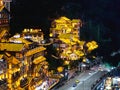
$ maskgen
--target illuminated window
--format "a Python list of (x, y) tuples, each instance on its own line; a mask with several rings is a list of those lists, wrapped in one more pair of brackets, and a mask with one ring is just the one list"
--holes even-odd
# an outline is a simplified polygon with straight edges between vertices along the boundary
[(3, 0), (0, 0), (0, 6), (3, 6)]

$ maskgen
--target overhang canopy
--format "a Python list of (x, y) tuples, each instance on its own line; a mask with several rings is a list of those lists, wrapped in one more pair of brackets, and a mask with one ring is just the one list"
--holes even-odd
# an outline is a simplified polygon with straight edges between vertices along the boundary
[(24, 44), (20, 44), (12, 43), (0, 43), (0, 51), (5, 51), (3, 50), (8, 51), (22, 51), (23, 47), (24, 49)]
[(45, 57), (41, 56), (39, 57), (34, 59), (33, 63), (35, 64), (39, 64), (41, 62), (45, 61), (47, 59)]
[(29, 56), (39, 52), (41, 52), (47, 49), (43, 47), (38, 47), (36, 48), (35, 48), (31, 50), (29, 50), (26, 54), (26, 56)]

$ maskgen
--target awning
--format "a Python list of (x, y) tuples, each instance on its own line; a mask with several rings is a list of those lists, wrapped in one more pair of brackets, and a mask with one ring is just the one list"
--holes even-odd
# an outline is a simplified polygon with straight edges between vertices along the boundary
[(47, 59), (45, 57), (41, 56), (39, 57), (34, 59), (33, 63), (35, 64), (39, 64), (41, 62), (45, 61)]

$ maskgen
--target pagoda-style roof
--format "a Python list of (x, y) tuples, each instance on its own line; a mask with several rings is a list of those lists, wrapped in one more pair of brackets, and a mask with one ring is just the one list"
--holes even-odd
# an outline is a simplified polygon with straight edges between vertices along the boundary
[[(19, 63), (21, 62), (16, 58), (13, 56), (10, 55), (12, 54), (5, 52), (4, 57), (5, 60), (9, 63), (11, 63), (15, 65)], [(0, 55), (4, 55), (2, 54), (0, 54)]]
[(39, 64), (41, 62), (45, 61), (47, 59), (43, 56), (39, 56), (39, 57), (34, 59), (33, 63), (35, 64)]
[(0, 43), (0, 51), (14, 51), (12, 52), (22, 51), (22, 50), (24, 46), (24, 44), (23, 43), (17, 44), (19, 43)]
[(29, 56), (42, 51), (46, 50), (46, 48), (40, 46), (40, 47), (35, 48), (30, 50), (26, 53), (26, 56)]
[(64, 16), (63, 16), (58, 19), (67, 20), (72, 21), (70, 19)]
[(8, 59), (8, 63), (11, 63), (15, 65), (21, 62), (13, 56)]
[(64, 17), (60, 17), (59, 19), (53, 20), (57, 23), (71, 23), (71, 20), (66, 17), (62, 16)]

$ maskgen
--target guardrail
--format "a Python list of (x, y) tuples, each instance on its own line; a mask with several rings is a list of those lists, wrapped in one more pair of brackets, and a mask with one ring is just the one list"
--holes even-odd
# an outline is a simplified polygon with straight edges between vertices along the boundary
[(90, 89), (93, 90), (100, 90), (98, 89), (101, 85), (101, 83), (105, 80), (103, 79), (101, 80), (95, 85), (92, 85), (94, 86)]
[(107, 74), (104, 74), (102, 77), (97, 80), (95, 84), (93, 84), (93, 87), (92, 85), (91, 90), (100, 90), (97, 88), (99, 88), (101, 84), (105, 79), (107, 76)]
[(59, 82), (59, 78), (57, 81), (48, 88), (48, 90), (50, 90)]

